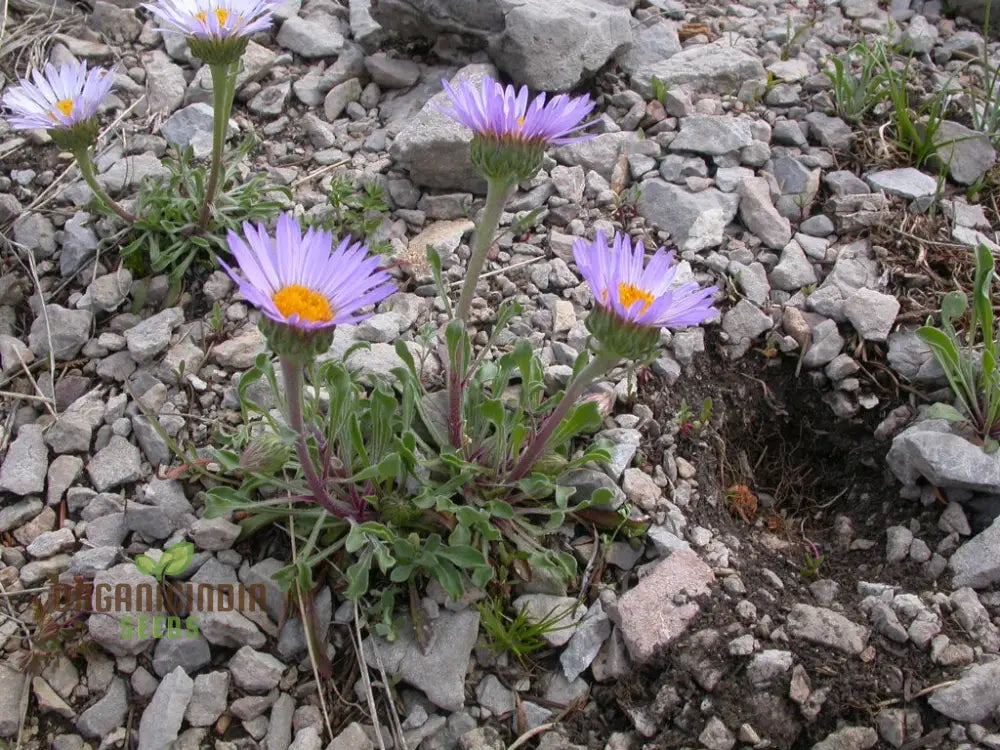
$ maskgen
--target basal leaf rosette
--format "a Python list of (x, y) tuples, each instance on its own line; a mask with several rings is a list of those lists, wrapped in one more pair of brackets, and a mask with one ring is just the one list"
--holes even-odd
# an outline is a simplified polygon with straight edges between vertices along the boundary
[(144, 5), (163, 25), (159, 30), (170, 33), (179, 33), (185, 36), (192, 54), (210, 65), (226, 65), (234, 62), (242, 56), (252, 34), (270, 29), (272, 22), (272, 10), (280, 4), (280, 0), (158, 0)]
[(582, 122), (595, 106), (588, 95), (573, 97), (563, 94), (549, 98), (542, 92), (529, 103), (527, 87), (504, 86), (487, 75), (478, 86), (462, 78), (454, 88), (446, 80), (442, 82), (452, 106), (441, 109), (444, 113), (472, 130), (474, 134), (471, 146), (472, 162), (486, 178), (514, 183), (533, 177), (541, 167), (545, 148), (551, 144), (562, 144), (588, 139), (594, 135), (578, 132), (589, 125)]
[(602, 353), (620, 359), (645, 361), (653, 358), (658, 347), (661, 329), (695, 326), (719, 313), (711, 304), (711, 296), (717, 291), (716, 287), (701, 288), (694, 281), (676, 285), (677, 268), (673, 253), (660, 248), (646, 264), (645, 247), (640, 239), (633, 244), (629, 236), (616, 233), (612, 246), (608, 245), (605, 235), (599, 231), (592, 242), (581, 239), (574, 241), (573, 252), (577, 266), (590, 287), (595, 299), (595, 306), (585, 323)]
[(332, 232), (311, 228), (304, 233), (297, 220), (288, 212), (278, 217), (275, 235), (271, 236), (264, 225), (243, 224), (244, 237), (229, 231), (227, 241), (241, 274), (220, 259), (221, 265), (237, 284), (243, 296), (264, 314), (260, 326), (271, 347), (280, 357), (302, 364), (308, 363), (331, 346), (335, 326), (344, 323), (356, 323), (372, 315), (361, 310), (381, 301), (397, 291), (388, 273), (381, 269), (381, 256), (369, 256), (367, 246), (348, 237), (335, 246)]
[(114, 76), (109, 70), (98, 67), (89, 69), (85, 62), (73, 62), (58, 67), (48, 64), (43, 71), (35, 70), (17, 84), (9, 87), (2, 97), (7, 119), (12, 128), (22, 130), (45, 129), (60, 148), (75, 153), (88, 148), (95, 142), (98, 134), (97, 114), (114, 83)]

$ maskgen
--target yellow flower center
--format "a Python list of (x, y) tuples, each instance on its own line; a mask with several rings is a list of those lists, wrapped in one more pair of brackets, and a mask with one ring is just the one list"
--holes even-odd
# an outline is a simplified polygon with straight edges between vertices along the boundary
[[(213, 11), (218, 21), (219, 26), (225, 26), (229, 13), (226, 9), (218, 8)], [(206, 23), (207, 19), (207, 14), (205, 11), (201, 11), (196, 14), (196, 18), (203, 23)]]
[(74, 101), (71, 99), (64, 99), (55, 103), (55, 108), (65, 116), (67, 117), (71, 115), (74, 108)]
[(519, 130), (523, 129), (525, 122), (525, 117), (521, 116), (523, 117), (518, 117), (517, 120)]
[(618, 295), (621, 303), (627, 310), (636, 302), (641, 300), (642, 304), (640, 314), (646, 312), (653, 302), (655, 298), (650, 293), (635, 286), (623, 282), (618, 285)]
[(333, 318), (333, 311), (329, 302), (324, 295), (300, 285), (293, 284), (282, 288), (272, 296), (272, 300), (279, 312), (286, 317), (297, 315), (302, 320), (309, 322), (330, 322)]

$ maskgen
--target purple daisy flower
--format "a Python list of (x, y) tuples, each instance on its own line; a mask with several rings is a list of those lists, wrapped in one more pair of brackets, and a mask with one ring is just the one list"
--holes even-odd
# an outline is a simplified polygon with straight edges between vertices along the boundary
[(527, 86), (517, 90), (511, 85), (505, 87), (487, 75), (478, 87), (465, 79), (460, 80), (455, 88), (447, 81), (441, 81), (453, 107), (441, 111), (482, 136), (521, 142), (562, 144), (590, 139), (594, 134), (570, 135), (592, 123), (580, 124), (595, 107), (588, 94), (577, 98), (561, 94), (546, 100), (546, 94), (542, 93), (529, 103)]
[(620, 321), (643, 327), (663, 328), (699, 325), (719, 312), (711, 306), (711, 296), (717, 291), (716, 287), (700, 288), (694, 281), (672, 287), (678, 270), (672, 253), (660, 248), (644, 267), (645, 249), (640, 239), (633, 246), (629, 236), (615, 233), (613, 248), (608, 246), (605, 235), (598, 230), (594, 242), (578, 239), (573, 244), (574, 258), (581, 273), (591, 288), (597, 304), (609, 312)]
[(281, 0), (155, 0), (156, 2), (142, 5), (166, 25), (160, 31), (179, 33), (201, 40), (222, 40), (237, 37), (247, 37), (256, 32), (269, 30), (272, 23), (271, 11), (280, 4)]
[(19, 84), (8, 88), (2, 98), (2, 103), (11, 113), (8, 117), (9, 124), (16, 129), (68, 130), (95, 117), (102, 102), (114, 85), (114, 77), (109, 70), (97, 67), (88, 71), (86, 63), (69, 63), (57, 69), (51, 64), (46, 65), (43, 74), (37, 70), (31, 72), (32, 81), (21, 79)]
[(274, 322), (304, 331), (331, 329), (338, 324), (355, 323), (370, 317), (372, 313), (357, 313), (363, 308), (377, 303), (397, 291), (388, 273), (380, 269), (381, 257), (368, 255), (368, 246), (346, 238), (333, 250), (333, 233), (312, 228), (303, 233), (301, 227), (289, 212), (278, 217), (275, 238), (270, 236), (263, 225), (243, 224), (246, 240), (230, 230), (227, 240), (242, 276), (220, 259), (221, 265), (237, 284), (243, 296)]

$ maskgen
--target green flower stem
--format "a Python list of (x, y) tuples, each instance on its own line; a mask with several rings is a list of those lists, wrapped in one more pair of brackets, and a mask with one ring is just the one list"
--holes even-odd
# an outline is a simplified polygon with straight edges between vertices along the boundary
[[(463, 286), (456, 311), (455, 317), (467, 326), (472, 299), (493, 238), (498, 227), (503, 208), (516, 184), (511, 178), (488, 178), (486, 201), (481, 221), (477, 228)], [(461, 452), (463, 448), (463, 416), (462, 412), (464, 388), (468, 373), (460, 371), (454, 366), (450, 366), (448, 376), (449, 427), (450, 439), (454, 447)]]
[(103, 204), (127, 222), (132, 223), (136, 221), (137, 217), (123, 208), (107, 194), (97, 181), (91, 153), (91, 148), (88, 146), (72, 152), (75, 158), (83, 178), (94, 194)]
[(237, 59), (230, 63), (210, 65), (214, 98), (213, 127), (213, 150), (209, 178), (199, 216), (198, 232), (203, 233), (207, 228), (211, 213), (211, 207), (218, 185), (222, 170), (226, 133), (235, 95), (236, 79), (241, 60)]
[(303, 416), (303, 392), (304, 380), (302, 364), (287, 357), (278, 357), (284, 381), (288, 412), (288, 422), (296, 437), (296, 450), (304, 475), (316, 501), (337, 518), (346, 518), (352, 516), (352, 510), (346, 503), (333, 499), (317, 472), (308, 447)]
[(516, 184), (509, 179), (488, 178), (488, 183), (486, 201), (481, 222), (477, 228), (470, 258), (468, 264), (465, 279), (456, 312), (456, 317), (467, 324), (472, 299), (487, 255), (498, 226), (503, 209)]
[(542, 456), (553, 433), (586, 389), (599, 377), (610, 371), (618, 362), (619, 357), (598, 351), (568, 386), (561, 401), (545, 420), (540, 428), (532, 437), (522, 453), (520, 458), (508, 478), (508, 482), (516, 482), (525, 476)]

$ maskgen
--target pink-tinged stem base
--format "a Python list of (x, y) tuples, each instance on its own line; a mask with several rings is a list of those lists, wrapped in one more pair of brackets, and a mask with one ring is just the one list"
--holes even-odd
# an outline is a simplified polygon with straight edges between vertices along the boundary
[(583, 393), (596, 379), (609, 371), (618, 361), (617, 357), (597, 353), (569, 384), (561, 401), (544, 421), (539, 429), (532, 437), (522, 453), (520, 458), (508, 477), (508, 482), (515, 482), (525, 477), (542, 456), (553, 433)]
[(286, 391), (289, 425), (296, 435), (296, 447), (298, 458), (307, 482), (315, 500), (329, 512), (339, 518), (347, 518), (353, 516), (353, 510), (346, 504), (331, 497), (325, 484), (317, 473), (308, 446), (303, 415), (303, 392), (304, 378), (302, 365), (288, 358), (279, 358)]

